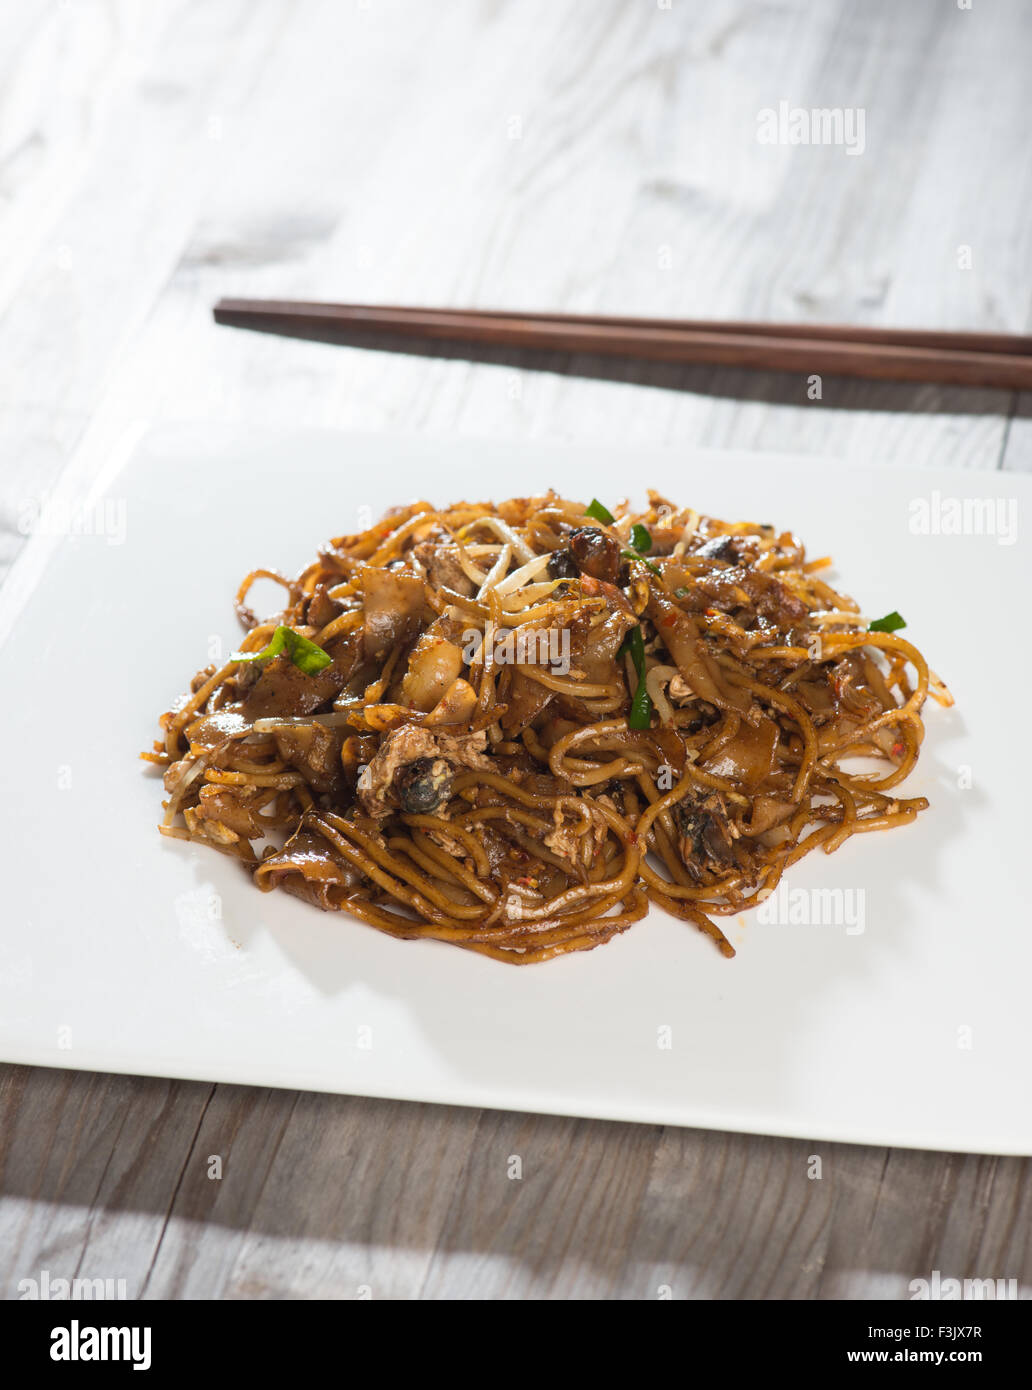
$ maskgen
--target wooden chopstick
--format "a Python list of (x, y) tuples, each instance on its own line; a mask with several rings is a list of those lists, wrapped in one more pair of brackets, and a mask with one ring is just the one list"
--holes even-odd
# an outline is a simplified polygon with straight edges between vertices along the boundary
[(1021, 390), (1032, 389), (1032, 338), (1016, 335), (824, 325), (797, 325), (667, 320), (503, 311), (356, 305), (267, 300), (223, 299), (214, 308), (214, 318), (221, 324), (295, 336), (342, 334), (352, 341), (376, 335), (419, 340), (608, 355), (672, 363), (701, 364)]
[[(319, 305), (343, 312), (364, 311), (410, 316), (429, 314), (439, 317), (457, 315), (509, 320), (540, 320), (559, 323), (590, 324), (620, 328), (666, 328), (678, 330), (840, 341), (854, 341), (896, 345), (1024, 355), (1032, 355), (1032, 336), (967, 331), (895, 329), (860, 325), (784, 324), (749, 321), (674, 320), (620, 316), (576, 315), (540, 311), (427, 309), (411, 306)], [(219, 305), (280, 305), (281, 301), (226, 300)]]

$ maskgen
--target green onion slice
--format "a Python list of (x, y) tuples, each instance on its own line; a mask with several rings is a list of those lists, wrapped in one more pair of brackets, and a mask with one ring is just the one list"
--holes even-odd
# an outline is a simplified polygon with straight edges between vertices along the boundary
[(240, 662), (272, 659), (285, 652), (293, 664), (306, 675), (313, 675), (332, 664), (333, 658), (318, 645), (283, 624), (276, 628), (268, 645), (259, 652), (235, 651), (229, 659)]
[(620, 553), (623, 558), (636, 561), (641, 564), (651, 572), (657, 576), (662, 577), (660, 569), (656, 565), (649, 561), (644, 559), (636, 550), (622, 550)]
[(653, 706), (646, 687), (646, 667), (643, 635), (640, 625), (636, 625), (628, 634), (619, 650), (619, 654), (629, 654), (638, 676), (638, 684), (633, 697), (627, 720), (629, 727), (636, 730), (649, 729)]
[(898, 612), (894, 611), (881, 618), (873, 621), (869, 625), (869, 631), (889, 633), (905, 628), (907, 624)]
[(594, 519), (608, 525), (614, 524), (615, 518), (611, 512), (597, 499), (593, 499), (591, 503), (586, 509), (586, 515), (590, 516)]

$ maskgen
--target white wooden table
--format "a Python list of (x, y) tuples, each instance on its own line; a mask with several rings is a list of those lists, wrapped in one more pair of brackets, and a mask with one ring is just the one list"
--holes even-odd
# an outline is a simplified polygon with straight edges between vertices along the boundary
[[(0, 567), (5, 573), (23, 540), (18, 521), (68, 466), (125, 446), (141, 422), (184, 418), (418, 432), (446, 441), (459, 435), (637, 444), (672, 442), (806, 452), (834, 458), (844, 488), (853, 462), (947, 463), (977, 469), (1032, 469), (1032, 408), (1013, 393), (824, 381), (821, 400), (809, 401), (802, 377), (558, 361), (535, 373), (518, 357), (487, 365), (332, 348), (216, 329), (209, 308), (220, 294), (1030, 330), (1032, 163), (1027, 147), (1032, 8), (1018, 0), (760, 3), (728, 0), (455, 0), (446, 7), (412, 0), (26, 0), (0, 7)], [(661, 1297), (907, 1297), (908, 1281), (931, 1274), (1032, 1278), (1032, 1190), (1026, 1161), (881, 1150), (268, 1091), (0, 1067), (0, 1294), (14, 1297), (22, 1277), (121, 1277), (141, 1297)], [(762, 144), (759, 113), (781, 102), (864, 112), (864, 147)], [(524, 1181), (506, 1179), (511, 1153), (523, 1156)], [(824, 1179), (807, 1180), (809, 1153), (821, 1153)], [(210, 1154), (223, 1155), (224, 1179), (208, 1180)]]

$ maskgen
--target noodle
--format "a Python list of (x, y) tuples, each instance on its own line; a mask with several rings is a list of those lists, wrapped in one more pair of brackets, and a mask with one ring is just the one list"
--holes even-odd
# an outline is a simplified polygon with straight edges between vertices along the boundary
[[(167, 792), (162, 834), (207, 845), (242, 860), (262, 892), (282, 888), (327, 911), (345, 912), (399, 940), (435, 939), (511, 964), (531, 964), (601, 945), (643, 918), (651, 902), (708, 935), (726, 957), (735, 952), (714, 920), (763, 902), (793, 865), (813, 850), (835, 853), (852, 836), (910, 824), (928, 804), (894, 796), (919, 759), (926, 698), (950, 705), (952, 697), (916, 647), (892, 630), (872, 630), (856, 603), (816, 576), (830, 561), (808, 559), (798, 538), (768, 526), (721, 522), (652, 494), (646, 511), (609, 513), (552, 494), (436, 509), (425, 500), (400, 509), (364, 532), (334, 539), (295, 580), (264, 568), (247, 575), (233, 602), (245, 632), (240, 653), (195, 675), (188, 692), (161, 719), (162, 737), (143, 758), (163, 767)], [(262, 621), (245, 605), (258, 578), (281, 585), (286, 606)], [(844, 763), (860, 755), (881, 770), (851, 771)]]

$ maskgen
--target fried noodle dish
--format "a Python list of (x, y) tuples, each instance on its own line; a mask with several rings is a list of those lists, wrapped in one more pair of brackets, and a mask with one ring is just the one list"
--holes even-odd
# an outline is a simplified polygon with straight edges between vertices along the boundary
[[(397, 938), (442, 940), (514, 965), (599, 946), (645, 916), (650, 901), (708, 934), (726, 957), (735, 954), (717, 921), (764, 902), (796, 860), (818, 849), (832, 853), (853, 835), (908, 825), (929, 803), (896, 794), (920, 753), (925, 697), (953, 701), (893, 614), (873, 622), (819, 577), (829, 559), (808, 560), (800, 540), (769, 525), (718, 521), (650, 492), (647, 511), (580, 503), (548, 495), (437, 508), (424, 500), (391, 511), (373, 528), (330, 541), (295, 579), (264, 569), (247, 575), (234, 605), (247, 635), (225, 664), (207, 666), (160, 722), (164, 736), (144, 758), (165, 768), (164, 834), (203, 843), (242, 860), (263, 892), (279, 887), (325, 910), (344, 911)], [(284, 591), (283, 610), (260, 622), (246, 601), (257, 579), (274, 580)]]

